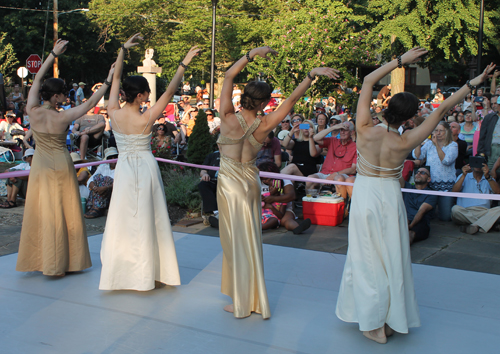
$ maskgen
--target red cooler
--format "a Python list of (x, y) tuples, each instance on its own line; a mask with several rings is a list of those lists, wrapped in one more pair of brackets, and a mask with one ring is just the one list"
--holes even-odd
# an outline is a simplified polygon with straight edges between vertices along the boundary
[(303, 211), (303, 219), (309, 218), (312, 224), (328, 226), (337, 226), (343, 222), (344, 210), (344, 198), (333, 196), (322, 196), (317, 198), (305, 197), (302, 199)]

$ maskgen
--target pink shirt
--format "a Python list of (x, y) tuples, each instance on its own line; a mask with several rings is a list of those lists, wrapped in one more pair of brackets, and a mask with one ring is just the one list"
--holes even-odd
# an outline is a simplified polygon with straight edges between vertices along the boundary
[(357, 153), (356, 144), (354, 141), (350, 140), (346, 145), (342, 145), (340, 140), (334, 137), (329, 138), (324, 138), (321, 148), (327, 148), (328, 150), (327, 155), (323, 164), (320, 172), (328, 175), (352, 167), (352, 165), (357, 163)]

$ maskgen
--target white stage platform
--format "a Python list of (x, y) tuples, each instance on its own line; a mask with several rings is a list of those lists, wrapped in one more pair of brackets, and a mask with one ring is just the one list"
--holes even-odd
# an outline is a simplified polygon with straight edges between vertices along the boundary
[(348, 324), (337, 319), (334, 312), (345, 256), (334, 254), (268, 245), (264, 245), (265, 273), (272, 314), (271, 320), (264, 320), (257, 314), (245, 319), (236, 319), (221, 309), (231, 300), (220, 293), (222, 251), (218, 238), (198, 235), (175, 233), (177, 252), (181, 273), (182, 285), (176, 288), (166, 287), (147, 292), (122, 291), (106, 292), (98, 290), (101, 264), (99, 254), (102, 236), (89, 237), (89, 242), (94, 266), (86, 271), (59, 279), (44, 276), (39, 273), (22, 273), (14, 271), (17, 254), (0, 257), (0, 353), (65, 353), (200, 353), (402, 353), (498, 353), (500, 346), (500, 276), (421, 265), (413, 265), (417, 295), (420, 307), (422, 327), (411, 329), (408, 335), (395, 334), (386, 345), (377, 344), (363, 337), (356, 324)]

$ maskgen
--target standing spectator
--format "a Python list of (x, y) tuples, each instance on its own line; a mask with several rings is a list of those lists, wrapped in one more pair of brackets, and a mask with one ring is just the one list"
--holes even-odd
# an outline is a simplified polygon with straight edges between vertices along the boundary
[(73, 83), (72, 85), (72, 89), (69, 91), (68, 96), (68, 97), (72, 103), (73, 102), (76, 106), (76, 100), (77, 102), (76, 95), (78, 89), (78, 85), (77, 83)]
[(492, 108), (493, 112), (484, 117), (484, 119), (481, 124), (480, 135), (477, 150), (478, 153), (482, 153), (486, 155), (488, 159), (488, 168), (491, 170), (495, 162), (500, 156), (500, 124), (498, 112), (499, 105), (496, 102), (498, 96), (492, 96)]
[(377, 96), (377, 105), (378, 107), (382, 107), (387, 98), (390, 97), (391, 84), (387, 84), (389, 85), (384, 86), (379, 92)]
[[(462, 111), (464, 111), (469, 110), (473, 102), (472, 96), (471, 92), (470, 94), (469, 92), (462, 103)], [(457, 120), (458, 122), (458, 119)]]
[[(491, 208), (491, 201), (486, 199), (457, 198), (457, 203), (452, 210), (452, 218), (455, 223), (462, 225), (460, 228), (461, 232), (472, 234), (479, 232), (487, 233), (495, 224), (500, 217), (500, 207)], [(490, 177), (488, 165), (484, 163), (482, 168), (475, 168), (472, 170), (468, 164), (462, 168), (463, 174), (459, 176), (452, 190), (454, 192), (485, 194), (500, 194), (500, 187), (494, 178)]]
[(256, 161), (256, 165), (266, 162), (274, 162), (277, 166), (281, 166), (282, 161), (281, 158), (281, 148), (280, 141), (274, 136), (274, 132), (272, 130), (265, 139), (261, 150), (257, 154)]
[(476, 111), (484, 109), (482, 103), (484, 99), (483, 92), (484, 94), (483, 89), (479, 88), (477, 89), (477, 93), (473, 103), (473, 106), (475, 106)]
[[(93, 111), (97, 114), (99, 112), (99, 108), (103, 108), (105, 103), (105, 100), (103, 95), (96, 106), (96, 109)], [(102, 83), (96, 83), (91, 89), (91, 90), (93, 94), (98, 91), (98, 90), (102, 85)]]
[(464, 123), (460, 124), (461, 128), (460, 135), (461, 140), (465, 140), (468, 146), (468, 150), (472, 151), (472, 147), (474, 135), (477, 130), (479, 130), (479, 128), (478, 123), (473, 121), (473, 119), (472, 114), (466, 114)]
[(209, 125), (209, 130), (212, 135), (218, 128), (219, 128), (221, 123), (220, 118), (216, 117), (214, 117), (214, 113), (213, 110), (209, 109), (206, 109), (205, 114), (206, 112), (208, 127)]
[[(448, 123), (441, 121), (434, 130), (431, 140), (427, 140), (424, 144), (414, 149), (413, 154), (413, 158), (420, 160), (426, 159), (426, 165), (430, 167), (431, 179), (429, 185), (432, 190), (439, 191), (450, 191), (453, 187), (456, 177), (455, 162), (458, 156), (458, 145), (453, 140), (451, 131)], [(441, 221), (447, 221), (451, 220), (451, 211), (453, 204), (453, 198), (446, 196), (439, 196), (438, 201), (438, 216)]]
[[(403, 195), (408, 221), (409, 234), (410, 244), (427, 239), (429, 235), (430, 229), (431, 211), (436, 207), (438, 196), (427, 194), (405, 193)], [(407, 182), (401, 177), (400, 182), (402, 188), (424, 190), (430, 190), (427, 185), (431, 180), (429, 168), (421, 167), (417, 171), (414, 177), (415, 184), (414, 186)]]
[(15, 110), (19, 110), (20, 109), (19, 105), (24, 102), (24, 97), (20, 90), (19, 84), (16, 84), (15, 83), (13, 92), (11, 92), (7, 98), (8, 101), (14, 104)]
[(459, 137), (460, 132), (461, 128), (457, 122), (450, 122), (450, 127), (452, 134), (453, 141), (457, 143), (458, 149), (458, 156), (455, 163), (455, 168), (457, 172), (457, 175), (461, 173), (462, 168), (465, 164), (465, 160), (467, 155), (468, 146), (466, 142)]
[[(199, 191), (202, 198), (203, 212), (203, 221), (204, 225), (209, 226), (210, 224), (209, 218), (212, 216), (216, 218), (218, 213), (217, 200), (217, 181), (218, 171), (214, 170), (203, 170), (200, 171), (200, 178), (201, 180), (198, 186)], [(220, 167), (220, 151), (216, 151), (207, 155), (204, 160), (203, 165), (208, 166), (213, 166)]]
[(78, 90), (77, 88), (76, 95), (75, 106), (77, 106), (81, 105), (84, 101), (85, 97), (84, 93), (84, 89), (86, 84), (83, 82), (81, 82), (77, 85), (79, 85)]
[[(7, 194), (7, 200), (2, 204), (0, 204), (0, 208), (12, 208), (17, 207), (17, 197), (19, 194), (22, 198), (26, 198), (27, 193), (28, 181), (28, 176), (24, 176), (22, 177), (12, 177), (6, 180)], [(30, 170), (33, 156), (36, 150), (33, 149), (27, 149), (22, 159), (25, 162), (9, 169), (10, 172), (19, 171)]]
[(187, 80), (184, 84), (182, 90), (183, 88), (183, 94), (185, 95), (189, 95), (191, 90), (191, 89), (190, 85), (188, 81)]
[[(83, 216), (88, 219), (97, 218), (103, 215), (104, 210), (108, 208), (113, 187), (116, 162), (112, 163), (107, 163), (99, 165), (99, 166), (93, 175), (88, 179), (87, 186), (90, 192), (87, 202), (87, 211)], [(118, 152), (116, 148), (112, 147), (105, 150), (105, 160), (118, 159)]]
[(461, 125), (461, 124), (465, 123), (465, 118), (464, 114), (466, 114), (467, 112), (469, 112), (467, 113), (471, 115), (471, 111), (466, 111), (464, 112), (458, 112), (456, 119), (456, 122)]
[(442, 103), (444, 101), (444, 97), (442, 93), (440, 88), (437, 88), (437, 91), (434, 97), (433, 102), (438, 103)]

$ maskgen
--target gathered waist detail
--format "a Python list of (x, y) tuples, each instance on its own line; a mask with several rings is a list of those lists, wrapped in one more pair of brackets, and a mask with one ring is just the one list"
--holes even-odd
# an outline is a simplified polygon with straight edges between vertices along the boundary
[(255, 158), (249, 161), (245, 162), (240, 162), (233, 159), (221, 153), (220, 156), (222, 161), (224, 161), (236, 167), (242, 167), (255, 166), (255, 163), (257, 158)]

